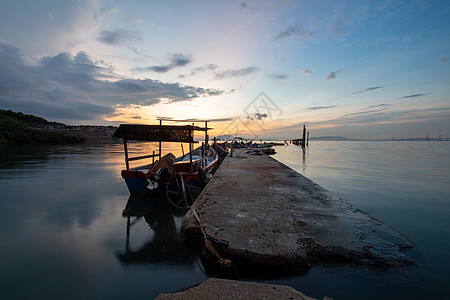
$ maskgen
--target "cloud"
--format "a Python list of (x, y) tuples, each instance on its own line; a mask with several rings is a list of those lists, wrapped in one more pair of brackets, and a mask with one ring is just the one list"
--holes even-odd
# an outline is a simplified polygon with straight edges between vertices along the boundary
[(300, 25), (296, 24), (291, 26), (286, 30), (281, 32), (272, 40), (276, 41), (284, 39), (291, 37), (309, 37), (313, 36), (313, 34), (309, 29), (306, 24), (304, 24)]
[(142, 38), (140, 33), (136, 31), (123, 30), (119, 30), (109, 31), (105, 30), (100, 32), (99, 37), (98, 35), (97, 40), (103, 43), (110, 45), (118, 46), (123, 44), (123, 43), (132, 41), (137, 40), (141, 40)]
[(169, 63), (165, 65), (142, 67), (144, 68), (136, 68), (133, 70), (140, 72), (149, 71), (153, 71), (159, 73), (165, 73), (173, 69), (174, 68), (186, 66), (192, 62), (192, 57), (181, 54), (173, 54), (169, 59)]
[(383, 111), (387, 109), (388, 108), (382, 108), (384, 109), (368, 110), (353, 113), (345, 114), (344, 117), (350, 116), (361, 115), (374, 114), (372, 113)]
[(342, 70), (338, 69), (340, 70), (329, 72), (325, 79), (330, 80), (334, 79), (336, 78), (336, 74), (340, 72)]
[(398, 107), (394, 110), (372, 110), (374, 111), (365, 110), (353, 113), (342, 115), (338, 115), (333, 119), (327, 119), (320, 121), (293, 124), (285, 127), (278, 128), (279, 130), (284, 129), (297, 129), (305, 124), (309, 127), (314, 127), (318, 128), (322, 127), (326, 127), (327, 135), (334, 128), (342, 128), (341, 133), (339, 135), (357, 131), (357, 130), (362, 129), (360, 133), (362, 137), (367, 136), (367, 127), (373, 128), (377, 125), (386, 125), (383, 133), (390, 135), (389, 130), (395, 129), (395, 124), (406, 124), (409, 128), (409, 124), (425, 122), (430, 122), (435, 123), (442, 121), (447, 125), (450, 120), (450, 106), (444, 107), (421, 108), (423, 107), (415, 108), (404, 107), (403, 109)]
[(312, 107), (306, 108), (309, 110), (316, 110), (327, 109), (337, 107), (335, 106), (324, 106), (320, 107)]
[(224, 71), (216, 72), (215, 77), (215, 79), (221, 79), (235, 77), (239, 77), (248, 75), (257, 72), (261, 68), (257, 67), (246, 67), (248, 68), (238, 69), (233, 69)]
[(160, 66), (151, 66), (144, 68), (137, 68), (134, 70), (139, 71), (153, 71), (157, 73), (165, 73), (172, 69), (170, 65), (162, 65)]
[(418, 94), (414, 94), (401, 97), (401, 99), (405, 99), (412, 98), (422, 97), (431, 94), (429, 93), (420, 93)]
[(98, 16), (101, 17), (105, 16), (109, 14), (114, 13), (118, 11), (118, 7), (116, 6), (108, 6), (103, 8), (98, 11)]
[(171, 60), (171, 66), (174, 67), (180, 67), (185, 66), (190, 63), (192, 62), (192, 58), (189, 56), (185, 56), (181, 54), (175, 54), (171, 57), (170, 62)]
[(192, 69), (190, 75), (194, 75), (198, 73), (207, 72), (212, 72), (216, 70), (217, 70), (218, 66), (214, 64), (208, 64), (203, 66), (195, 68)]
[(302, 70), (301, 71), (301, 72), (308, 75), (312, 74), (313, 71), (309, 69), (304, 69)]
[(212, 89), (190, 86), (185, 86), (178, 83), (164, 83), (156, 80), (148, 79), (142, 79), (138, 80), (134, 79), (126, 79), (113, 82), (109, 82), (102, 88), (103, 94), (97, 99), (104, 101), (111, 101), (121, 106), (136, 105), (150, 106), (161, 101), (176, 102), (191, 100), (196, 98), (216, 96), (223, 94), (224, 91), (217, 89)]
[(183, 119), (175, 119), (171, 117), (168, 117), (161, 116), (157, 117), (157, 120), (163, 120), (181, 122), (206, 122), (204, 121), (213, 122), (226, 122), (234, 120), (236, 118), (222, 118), (204, 119), (193, 118)]
[(199, 74), (197, 73), (214, 72), (216, 69), (217, 71), (218, 66), (214, 64), (208, 64), (203, 66), (191, 69), (191, 71), (189, 75), (181, 74), (177, 76), (180, 78), (186, 78), (186, 76), (193, 76)]
[(353, 94), (361, 94), (374, 90), (384, 88), (381, 86), (377, 86), (375, 87), (371, 87), (360, 90), (356, 92), (351, 93)]
[(102, 18), (108, 10), (103, 11), (98, 8), (98, 1), (94, 0), (74, 1), (68, 1), (49, 0), (40, 2), (30, 1), (12, 1), (5, 5), (0, 9), (0, 35), (3, 41), (7, 41), (12, 44), (19, 45), (29, 53), (39, 56), (51, 53), (52, 54), (64, 52), (85, 41), (86, 34), (97, 29)]
[[(37, 114), (46, 118), (61, 120), (100, 120), (102, 116), (113, 115), (116, 106), (125, 107), (131, 105), (150, 105), (164, 101), (173, 102), (190, 100), (202, 97), (209, 97), (224, 94), (222, 90), (182, 85), (178, 83), (167, 83), (149, 79), (119, 79), (109, 67), (104, 67), (101, 62), (95, 62), (83, 51), (74, 56), (68, 53), (63, 53), (53, 56), (43, 57), (36, 66), (25, 63), (19, 50), (12, 46), (0, 43), (0, 64), (2, 68), (0, 75), (0, 107), (28, 113)], [(174, 59), (175, 63), (184, 64), (182, 59), (178, 60)]]
[(335, 106), (323, 106), (319, 107), (312, 107), (306, 108), (309, 110), (316, 110), (327, 109), (337, 107)]
[(267, 118), (268, 116), (268, 114), (264, 113), (263, 114), (259, 113), (254, 113), (247, 116), (247, 119), (254, 120), (262, 120), (263, 118)]
[(290, 76), (287, 74), (269, 74), (268, 77), (278, 80), (283, 80), (288, 78)]
[[(260, 67), (248, 67), (240, 69), (236, 69), (220, 70), (216, 64), (207, 64), (199, 67), (193, 68), (189, 74), (181, 74), (177, 76), (180, 78), (186, 78), (186, 76), (192, 76), (196, 75), (200, 73), (209, 73), (213, 75), (214, 79), (220, 79), (238, 77), (245, 76), (259, 71)], [(277, 79), (283, 79), (282, 77)], [(230, 93), (234, 91), (233, 89)]]
[(391, 105), (388, 104), (377, 104), (379, 105), (375, 105), (369, 106), (369, 108), (380, 107), (386, 107)]
[(346, 114), (331, 120), (327, 120), (320, 122), (316, 122), (315, 125), (325, 124), (329, 125), (340, 126), (346, 125), (367, 126), (378, 124), (388, 124), (409, 123), (413, 123), (431, 120), (448, 119), (450, 111), (450, 107), (433, 107), (424, 109), (420, 108), (415, 109), (408, 108), (392, 110), (388, 110), (387, 108), (376, 110), (365, 110), (353, 113)]

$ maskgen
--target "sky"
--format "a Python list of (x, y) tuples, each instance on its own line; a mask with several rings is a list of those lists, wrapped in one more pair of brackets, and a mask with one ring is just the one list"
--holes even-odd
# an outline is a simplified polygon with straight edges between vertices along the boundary
[(0, 0), (0, 109), (9, 109), (68, 124), (115, 125), (122, 123), (157, 124), (159, 118), (165, 118), (164, 124), (178, 124), (166, 120), (210, 120), (211, 135), (231, 134), (254, 138), (299, 138), (304, 124), (312, 136), (342, 136), (359, 139), (379, 139), (450, 136), (450, 1), (396, 1), (282, 0), (208, 1), (66, 0)]

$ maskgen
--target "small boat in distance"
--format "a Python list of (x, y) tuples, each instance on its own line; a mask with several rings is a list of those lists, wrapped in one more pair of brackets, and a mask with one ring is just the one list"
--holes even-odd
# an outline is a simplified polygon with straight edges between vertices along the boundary
[[(168, 201), (177, 208), (185, 208), (190, 206), (206, 184), (210, 172), (219, 162), (218, 150), (224, 150), (216, 143), (212, 146), (208, 144), (207, 121), (204, 127), (189, 125), (162, 125), (162, 119), (158, 125), (121, 124), (113, 136), (123, 139), (126, 165), (126, 169), (121, 172), (129, 190), (132, 195), (147, 195), (156, 197), (165, 195)], [(137, 157), (129, 157), (127, 142), (132, 141), (159, 142), (159, 152)], [(161, 156), (161, 142), (170, 142), (189, 143), (189, 152), (177, 158), (171, 153)], [(199, 142), (194, 140), (194, 131), (205, 131), (205, 142), (194, 150), (192, 145)], [(130, 161), (152, 158), (151, 164), (130, 168)]]

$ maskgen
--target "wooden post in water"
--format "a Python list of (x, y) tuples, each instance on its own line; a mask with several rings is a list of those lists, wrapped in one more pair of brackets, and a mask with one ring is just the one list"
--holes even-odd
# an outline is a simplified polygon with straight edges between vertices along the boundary
[(303, 129), (303, 135), (302, 144), (302, 148), (305, 148), (306, 144), (306, 127), (304, 124)]
[[(161, 159), (161, 139), (159, 142), (159, 159)], [(162, 125), (162, 121), (160, 118), (160, 125), (159, 123), (160, 127)]]
[[(193, 143), (194, 137), (192, 135), (192, 130), (189, 131), (190, 135), (189, 150), (190, 166), (190, 173), (193, 173), (192, 155), (192, 149), (193, 151), (192, 145), (192, 141)], [(194, 123), (192, 123), (192, 126), (194, 126)]]
[(205, 145), (208, 145), (208, 132), (207, 134), (208, 130), (208, 126), (207, 128), (208, 122), (209, 121), (205, 121)]
[(307, 137), (306, 146), (309, 147), (309, 136), (310, 132), (308, 130), (307, 135)]

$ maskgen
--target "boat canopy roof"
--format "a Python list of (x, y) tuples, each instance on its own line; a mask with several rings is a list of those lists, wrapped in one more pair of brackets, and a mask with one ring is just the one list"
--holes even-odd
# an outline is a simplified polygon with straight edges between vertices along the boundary
[(114, 134), (114, 137), (122, 138), (126, 140), (149, 141), (178, 142), (195, 143), (194, 138), (193, 131), (206, 131), (210, 128), (190, 125), (149, 125), (127, 124), (121, 124)]

